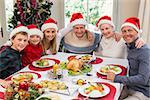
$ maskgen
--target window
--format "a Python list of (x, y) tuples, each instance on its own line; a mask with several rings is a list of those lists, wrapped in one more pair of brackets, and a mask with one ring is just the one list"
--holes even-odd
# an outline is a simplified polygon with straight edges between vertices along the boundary
[(10, 31), (8, 26), (9, 24), (8, 23), (9, 19), (13, 16), (13, 4), (14, 0), (5, 0), (5, 4), (6, 18), (6, 27), (7, 31)]
[(113, 6), (113, 0), (65, 0), (65, 9), (64, 7), (65, 11), (65, 27), (69, 22), (70, 18), (72, 14), (73, 13), (77, 12), (81, 12), (84, 16), (87, 21), (91, 24), (95, 25), (99, 18), (104, 15), (112, 16)]

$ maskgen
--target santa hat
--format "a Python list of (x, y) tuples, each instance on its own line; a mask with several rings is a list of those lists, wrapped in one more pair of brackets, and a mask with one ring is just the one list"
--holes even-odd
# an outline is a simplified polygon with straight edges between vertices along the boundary
[(142, 31), (140, 27), (140, 22), (138, 18), (134, 17), (129, 17), (131, 18), (126, 19), (124, 23), (122, 24), (121, 29), (125, 26), (129, 26), (135, 29), (138, 33), (142, 33)]
[(108, 16), (104, 16), (100, 18), (96, 24), (97, 27), (99, 27), (103, 24), (109, 24), (114, 27), (112, 28), (115, 29), (115, 26), (111, 19), (112, 18)]
[(86, 25), (87, 25), (86, 19), (85, 21), (81, 13), (74, 13), (74, 15), (73, 13), (70, 21), (70, 24), (68, 24), (72, 27), (79, 24)]
[(43, 31), (49, 28), (54, 28), (57, 32), (58, 30), (57, 23), (54, 19), (50, 18), (48, 19), (44, 22), (44, 23), (41, 28), (42, 32), (45, 32)]
[(41, 37), (42, 40), (43, 38), (43, 32), (39, 29), (33, 24), (31, 24), (26, 27), (28, 27), (30, 36), (33, 35), (37, 35)]
[(29, 38), (29, 31), (27, 27), (22, 25), (23, 24), (18, 24), (20, 25), (16, 26), (15, 30), (14, 28), (13, 30), (10, 34), (9, 39), (11, 40), (13, 36), (17, 33), (22, 32), (26, 32), (28, 35)]

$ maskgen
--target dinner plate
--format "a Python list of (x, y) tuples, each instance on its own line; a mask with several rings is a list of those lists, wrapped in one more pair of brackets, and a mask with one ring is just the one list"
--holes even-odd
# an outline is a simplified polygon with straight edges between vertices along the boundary
[(82, 61), (87, 62), (91, 60), (92, 60), (92, 55), (77, 55), (76, 58), (78, 59), (82, 59)]
[(104, 75), (108, 75), (107, 74), (106, 72), (110, 70), (111, 71), (115, 73), (115, 74), (119, 74), (123, 71), (122, 70), (119, 66), (115, 65), (110, 65), (112, 64), (108, 65), (100, 66), (100, 67), (97, 72), (100, 74)]
[(60, 98), (58, 94), (54, 93), (46, 93), (48, 94), (44, 94), (37, 98), (36, 100), (60, 100)]
[(46, 60), (48, 61), (48, 65), (44, 66), (45, 65), (41, 66), (37, 64), (38, 62), (38, 60), (33, 62), (32, 61), (32, 65), (35, 67), (42, 68), (50, 67), (54, 65), (55, 63), (55, 61), (47, 59)]
[(30, 81), (34, 79), (38, 79), (38, 75), (36, 73), (32, 73), (26, 72), (28, 73), (19, 73), (11, 77), (11, 80), (16, 83), (19, 83), (26, 80), (26, 81)]
[(110, 93), (110, 88), (107, 86), (103, 84), (100, 84), (103, 86), (104, 90), (101, 92), (97, 91), (99, 90), (94, 90), (92, 91), (88, 94), (85, 93), (85, 89), (89, 87), (90, 85), (91, 84), (86, 84), (82, 86), (78, 89), (78, 90), (81, 95), (91, 98), (97, 98), (105, 96)]

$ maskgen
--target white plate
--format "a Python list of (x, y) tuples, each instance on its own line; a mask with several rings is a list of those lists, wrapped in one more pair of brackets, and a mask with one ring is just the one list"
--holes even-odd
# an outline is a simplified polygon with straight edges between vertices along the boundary
[(107, 86), (103, 84), (101, 85), (104, 87), (104, 91), (102, 92), (97, 91), (99, 90), (94, 90), (88, 94), (87, 94), (84, 92), (86, 88), (90, 86), (89, 84), (84, 84), (86, 85), (81, 86), (78, 91), (79, 91), (80, 94), (87, 97), (93, 98), (97, 98), (102, 97), (108, 94), (109, 94), (110, 90), (111, 89)]
[(60, 96), (59, 98), (58, 94), (54, 93), (46, 93), (48, 94), (44, 94), (37, 98), (36, 100), (39, 100), (41, 98), (46, 97), (52, 100), (60, 100)]
[(19, 82), (16, 82), (17, 81), (13, 79), (16, 78), (20, 76), (21, 75), (28, 74), (32, 74), (32, 78), (34, 79), (38, 79), (38, 75), (34, 73), (30, 73), (29, 72), (25, 73), (19, 73), (13, 76), (12, 76), (11, 80), (15, 82), (17, 83)]
[(32, 62), (32, 65), (39, 68), (44, 68), (52, 66), (55, 64), (55, 61), (51, 60), (47, 60), (48, 62), (48, 66), (42, 66), (35, 64), (38, 62), (36, 61)]
[(82, 60), (86, 62), (87, 62), (91, 60), (92, 60), (92, 59), (92, 55), (77, 55), (76, 58), (79, 59), (80, 59), (84, 56), (90, 56), (91, 58), (91, 59), (87, 60)]
[(120, 74), (122, 71), (122, 69), (116, 65), (103, 65), (105, 66), (100, 66), (100, 67), (97, 72), (100, 74), (105, 75), (107, 75), (107, 73), (99, 71), (103, 69), (104, 68), (108, 68), (106, 67), (110, 68), (109, 67), (111, 68), (116, 67), (115, 69), (118, 71), (110, 70), (116, 74)]

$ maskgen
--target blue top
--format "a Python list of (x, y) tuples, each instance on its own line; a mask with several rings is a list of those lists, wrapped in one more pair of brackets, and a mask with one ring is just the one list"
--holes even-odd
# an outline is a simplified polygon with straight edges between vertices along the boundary
[(94, 33), (95, 35), (95, 39), (93, 45), (88, 47), (75, 47), (70, 45), (66, 43), (65, 42), (63, 37), (62, 40), (62, 42), (61, 40), (63, 47), (63, 51), (66, 52), (74, 53), (81, 54), (81, 53), (84, 54), (90, 54), (97, 48), (100, 41), (100, 34)]
[(149, 49), (148, 45), (144, 45), (144, 46), (138, 49), (134, 46), (136, 45), (130, 45), (126, 46), (128, 47), (128, 56), (127, 58), (129, 62), (129, 76), (122, 76), (116, 75), (115, 80), (113, 81), (125, 84), (129, 89), (133, 89), (133, 90), (141, 92), (148, 97), (150, 97), (150, 47)]

